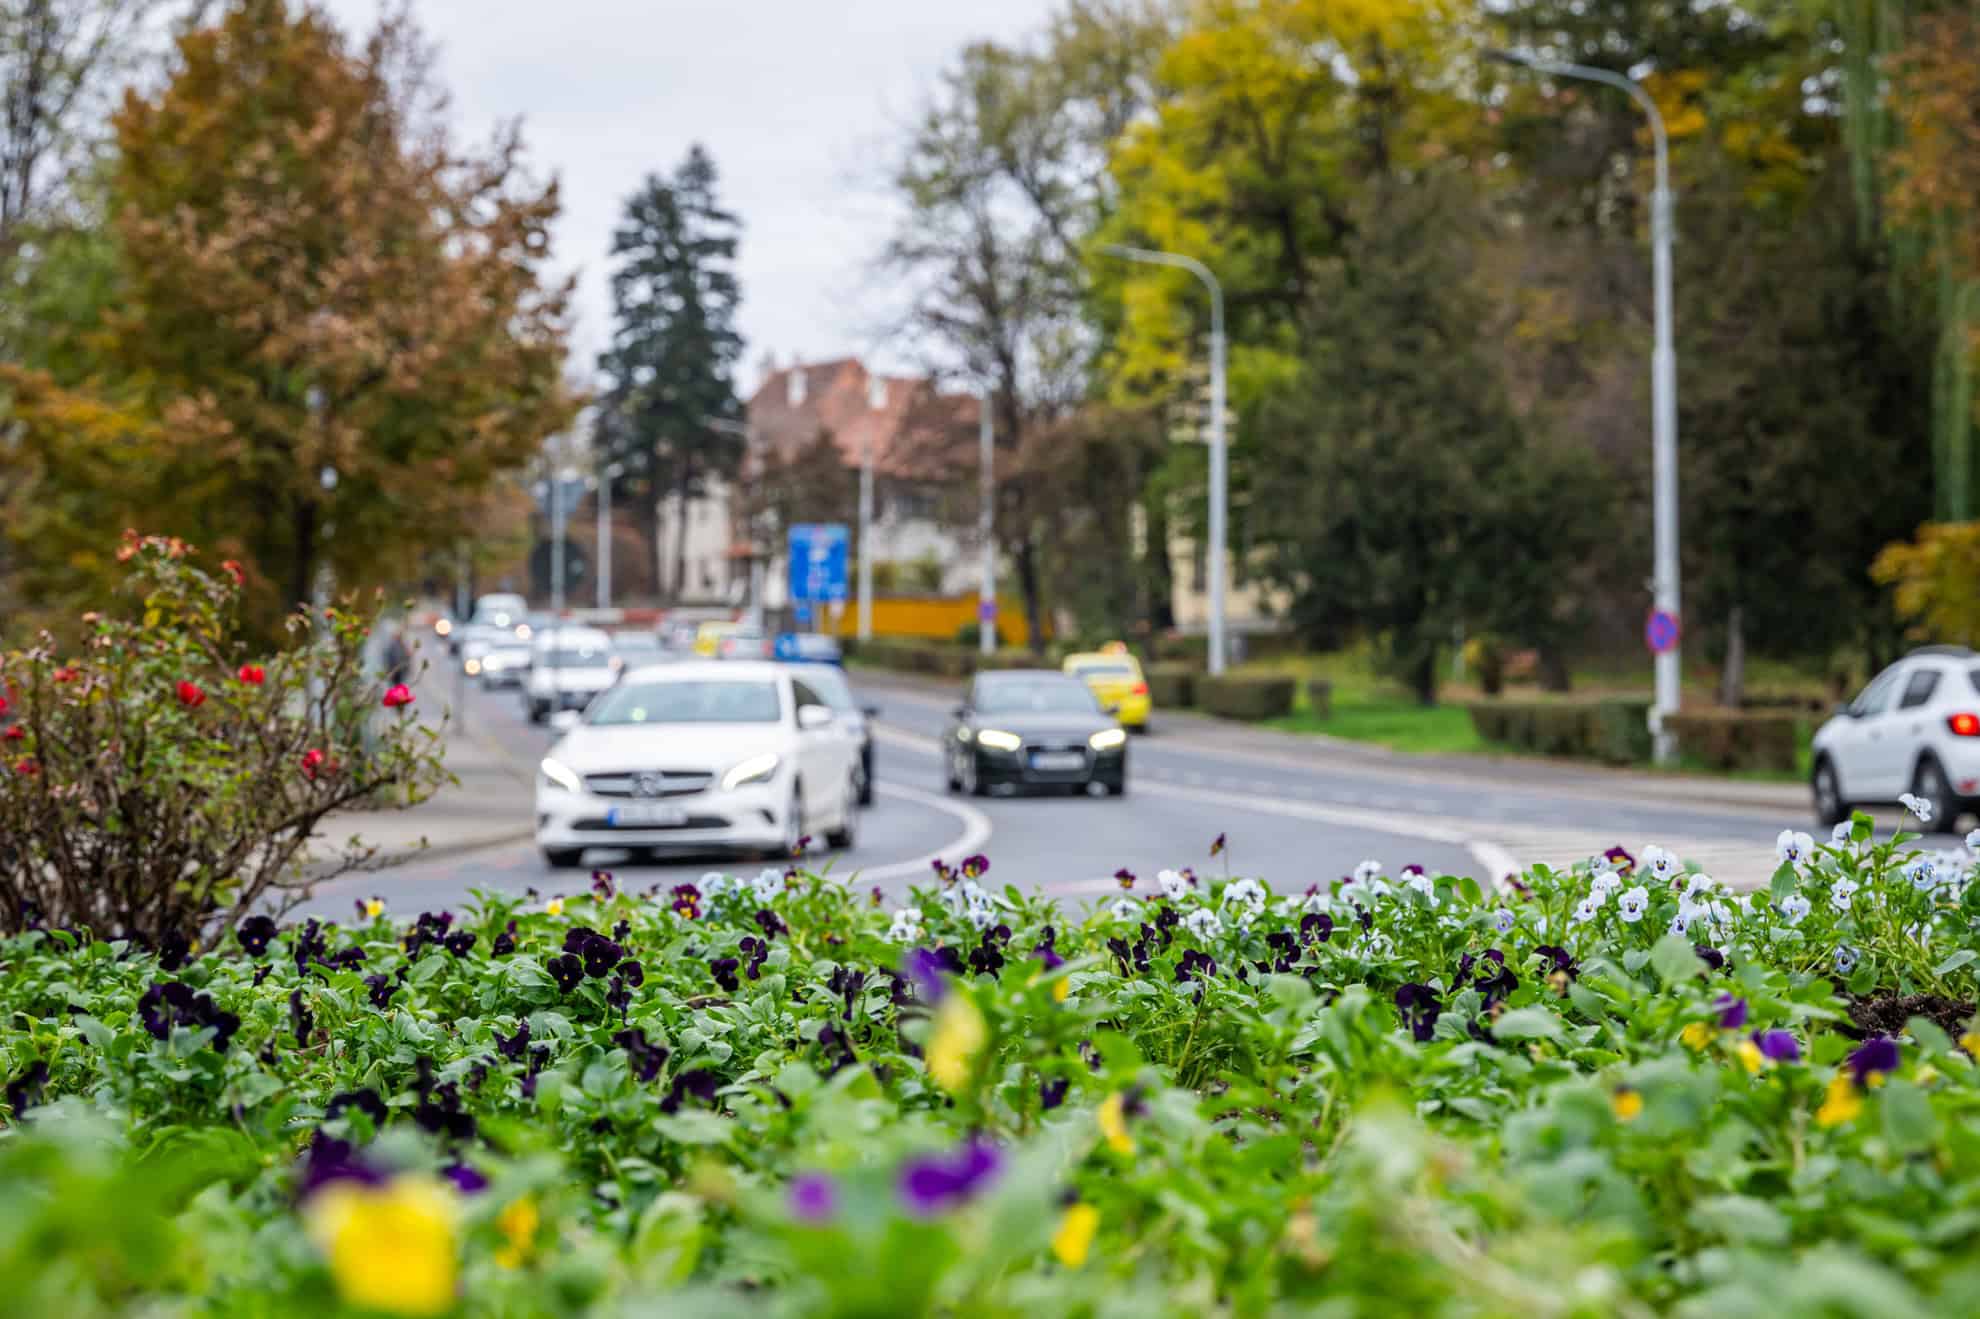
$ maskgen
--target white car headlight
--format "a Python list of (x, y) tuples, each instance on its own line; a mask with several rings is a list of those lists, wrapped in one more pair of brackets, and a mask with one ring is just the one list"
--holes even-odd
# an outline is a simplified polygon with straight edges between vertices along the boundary
[(1093, 734), (1089, 739), (1089, 746), (1096, 751), (1105, 751), (1114, 749), (1125, 743), (1127, 735), (1122, 729), (1112, 728)]
[(1012, 752), (1016, 751), (1022, 746), (1022, 739), (1014, 733), (995, 729), (979, 730), (975, 740), (981, 745), (997, 751)]
[(572, 792), (581, 792), (583, 788), (582, 780), (573, 770), (552, 758), (543, 758), (539, 767), (543, 779), (556, 786)]
[(748, 759), (734, 766), (724, 774), (721, 783), (724, 790), (732, 790), (748, 784), (768, 781), (775, 774), (781, 759), (774, 753), (766, 753)]

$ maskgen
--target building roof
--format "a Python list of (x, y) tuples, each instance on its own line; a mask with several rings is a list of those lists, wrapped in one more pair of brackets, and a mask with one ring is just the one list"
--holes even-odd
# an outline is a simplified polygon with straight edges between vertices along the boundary
[(752, 444), (787, 457), (828, 433), (849, 466), (858, 466), (871, 446), (876, 471), (885, 476), (931, 480), (947, 476), (961, 464), (975, 462), (973, 443), (978, 414), (978, 400), (966, 395), (944, 394), (927, 378), (877, 375), (855, 357), (812, 363), (797, 363), (770, 371), (746, 404)]

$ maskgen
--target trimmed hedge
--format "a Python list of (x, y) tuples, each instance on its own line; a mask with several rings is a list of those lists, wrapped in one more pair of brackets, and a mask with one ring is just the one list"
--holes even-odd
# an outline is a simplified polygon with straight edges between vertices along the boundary
[(1786, 711), (1716, 710), (1687, 710), (1665, 718), (1665, 726), (1674, 736), (1680, 754), (1715, 769), (1793, 772), (1796, 768), (1800, 727), (1806, 716)]
[(1145, 674), (1153, 704), (1159, 708), (1187, 708), (1194, 704), (1196, 686), (1202, 675), (1199, 669), (1192, 665), (1172, 663), (1159, 663), (1149, 667)]
[(1530, 753), (1624, 764), (1647, 760), (1652, 749), (1647, 723), (1650, 700), (1636, 697), (1603, 697), (1590, 700), (1496, 700), (1472, 703), (1466, 708), (1479, 735), (1487, 742)]
[(1260, 720), (1284, 716), (1291, 711), (1295, 692), (1295, 681), (1291, 676), (1260, 674), (1227, 674), (1218, 676), (1204, 675), (1196, 680), (1194, 693), (1198, 706), (1210, 713), (1232, 719)]

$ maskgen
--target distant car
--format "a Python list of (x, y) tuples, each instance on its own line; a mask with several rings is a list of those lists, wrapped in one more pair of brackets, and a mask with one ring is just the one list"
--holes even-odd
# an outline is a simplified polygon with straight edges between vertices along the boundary
[(717, 658), (723, 640), (740, 629), (742, 624), (731, 621), (708, 621), (696, 625), (692, 647), (695, 654), (705, 658)]
[(1083, 681), (1092, 691), (1103, 707), (1113, 712), (1123, 726), (1136, 731), (1146, 731), (1152, 707), (1149, 688), (1137, 659), (1123, 649), (1069, 655), (1063, 662), (1063, 671)]
[(1115, 797), (1127, 791), (1127, 733), (1105, 712), (1086, 684), (1064, 673), (1040, 670), (985, 671), (976, 675), (943, 740), (948, 790), (981, 796), (996, 786), (1089, 788), (1096, 784)]
[(667, 623), (662, 629), (660, 637), (663, 647), (671, 653), (686, 655), (695, 653), (700, 624), (684, 621)]
[(485, 689), (514, 687), (521, 683), (530, 663), (531, 650), (528, 641), (518, 638), (511, 632), (505, 632), (492, 642), (479, 643), (467, 662), (471, 666), (468, 670), (470, 676), (479, 676)]
[(858, 823), (857, 752), (821, 696), (790, 668), (766, 663), (682, 662), (632, 671), (579, 715), (541, 763), (536, 796), (537, 842), (553, 869), (578, 866), (588, 846), (652, 852), (756, 851), (788, 859), (807, 834), (820, 833), (833, 848), (853, 847)]
[(510, 593), (486, 594), (477, 598), (470, 622), (476, 624), (493, 626), (499, 628), (512, 628), (528, 613), (528, 604), (522, 595)]
[(659, 636), (652, 631), (635, 630), (610, 633), (610, 641), (614, 651), (628, 668), (666, 662), (671, 656), (667, 649), (662, 646)]
[(789, 632), (778, 634), (773, 640), (772, 647), (773, 657), (783, 661), (839, 665), (843, 663), (843, 651), (838, 639), (826, 634)]
[(622, 666), (607, 633), (595, 628), (566, 625), (539, 632), (532, 642), (524, 684), (530, 722), (540, 723), (559, 710), (583, 709), (592, 699), (617, 682)]
[(760, 629), (739, 625), (719, 638), (716, 653), (718, 658), (726, 660), (760, 660), (772, 658), (772, 642)]
[(1826, 825), (1846, 819), (1854, 806), (1889, 805), (1908, 792), (1931, 804), (1930, 830), (1954, 832), (1959, 818), (1980, 803), (1980, 655), (1965, 647), (1937, 646), (1916, 650), (1882, 672), (1814, 733), (1811, 783), (1816, 817)]
[(796, 670), (804, 681), (825, 700), (859, 748), (859, 799), (862, 806), (872, 805), (874, 791), (874, 751), (871, 721), (876, 720), (880, 712), (878, 706), (862, 705), (855, 696), (842, 668), (806, 663)]

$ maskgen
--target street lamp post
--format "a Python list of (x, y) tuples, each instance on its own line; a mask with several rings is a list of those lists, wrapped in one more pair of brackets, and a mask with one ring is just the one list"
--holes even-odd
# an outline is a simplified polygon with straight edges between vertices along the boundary
[(596, 584), (597, 606), (601, 611), (611, 608), (612, 584), (612, 551), (610, 522), (613, 479), (623, 474), (623, 468), (617, 463), (602, 466), (598, 474), (598, 485), (596, 547)]
[[(1533, 57), (1520, 52), (1487, 51), (1488, 59), (1552, 76), (1595, 82), (1623, 91), (1646, 113), (1653, 133), (1655, 179), (1651, 198), (1654, 302), (1654, 342), (1652, 358), (1653, 414), (1653, 607), (1674, 622), (1681, 618), (1678, 534), (1677, 422), (1672, 279), (1673, 199), (1670, 187), (1667, 131), (1656, 102), (1636, 80), (1606, 69)], [(1678, 712), (1681, 696), (1680, 632), (1672, 627), (1669, 644), (1655, 654), (1655, 702), (1651, 720), (1656, 761), (1668, 764), (1676, 747), (1665, 720)]]
[(980, 653), (987, 658), (994, 653), (997, 641), (995, 578), (994, 520), (993, 425), (991, 406), (992, 392), (985, 388), (980, 397), (979, 429), (981, 502), (979, 519), (980, 557), (979, 617), (978, 624)]
[(1126, 259), (1187, 270), (1206, 286), (1211, 299), (1211, 402), (1210, 435), (1209, 546), (1207, 557), (1209, 604), (1208, 633), (1208, 668), (1212, 676), (1224, 672), (1226, 649), (1227, 453), (1225, 434), (1226, 378), (1226, 350), (1223, 298), (1220, 284), (1205, 264), (1181, 254), (1110, 244), (1104, 250)]
[(871, 541), (874, 493), (874, 449), (872, 440), (869, 436), (862, 455), (858, 499), (857, 636), (862, 643), (872, 638), (873, 548)]

